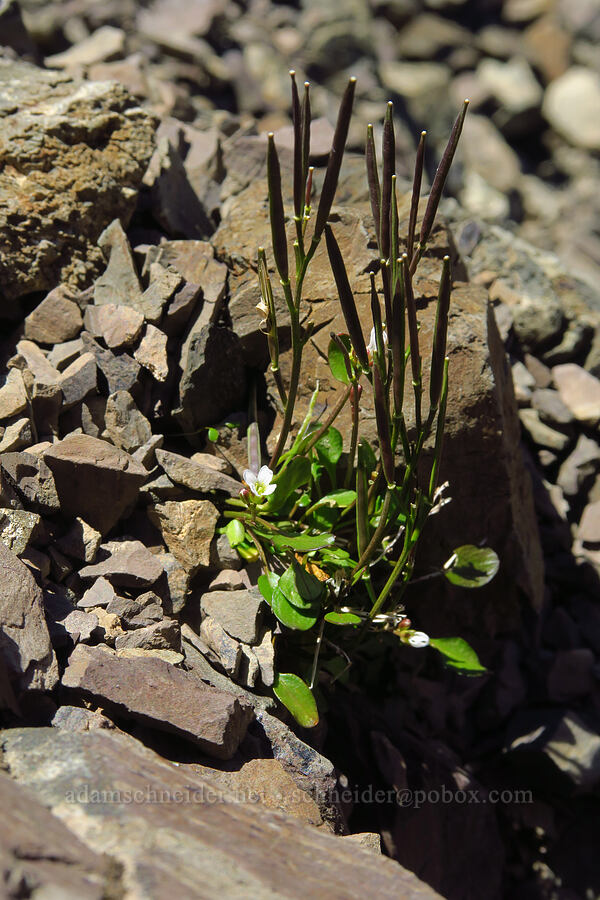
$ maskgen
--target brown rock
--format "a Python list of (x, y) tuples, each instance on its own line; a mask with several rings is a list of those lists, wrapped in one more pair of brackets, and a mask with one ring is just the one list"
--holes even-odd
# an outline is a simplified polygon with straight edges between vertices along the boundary
[(262, 608), (264, 607), (264, 602), (257, 588), (248, 590), (232, 590), (218, 591), (214, 590), (204, 594), (201, 598), (201, 610), (204, 615), (209, 616), (216, 620), (230, 636), (248, 644), (254, 644), (257, 640)]
[(63, 408), (68, 409), (82, 400), (89, 394), (96, 391), (97, 383), (97, 370), (95, 357), (89, 351), (79, 357), (66, 368), (61, 375), (59, 382), (64, 398)]
[(160, 382), (164, 382), (169, 374), (169, 368), (167, 354), (167, 335), (159, 329), (148, 323), (143, 339), (134, 354), (134, 358), (153, 375), (156, 380)]
[(127, 391), (119, 390), (109, 396), (106, 404), (105, 415), (105, 425), (107, 434), (114, 445), (127, 452), (132, 453), (147, 443), (152, 435), (151, 425), (147, 418), (140, 412), (131, 396)]
[(25, 565), (0, 541), (0, 571), (2, 583), (2, 603), (0, 607), (0, 652), (15, 688), (19, 692), (26, 690), (51, 690), (58, 681), (58, 668), (45, 620), (42, 593)]
[(84, 320), (86, 329), (95, 337), (102, 337), (109, 349), (118, 349), (132, 345), (138, 337), (142, 329), (144, 322), (143, 315), (137, 310), (129, 306), (115, 304), (110, 302), (99, 306), (88, 306), (85, 311)]
[(600, 421), (600, 380), (573, 362), (552, 367), (552, 374), (561, 399), (577, 420), (587, 424), (593, 425)]
[(40, 344), (53, 344), (71, 340), (77, 336), (82, 328), (83, 322), (80, 309), (74, 299), (74, 292), (64, 285), (60, 285), (49, 293), (46, 297), (25, 319), (25, 337)]
[(208, 567), (210, 563), (210, 546), (219, 516), (218, 509), (208, 500), (186, 500), (184, 501), (167, 501), (156, 504), (148, 510), (149, 519), (158, 527), (167, 546), (173, 555), (187, 572), (191, 573), (202, 567)]
[(17, 369), (10, 369), (7, 374), (3, 385), (0, 389), (0, 420), (14, 416), (26, 409), (27, 405), (27, 395), (25, 389), (21, 372)]
[(35, 381), (47, 385), (57, 385), (60, 380), (60, 374), (56, 368), (49, 362), (44, 353), (34, 342), (23, 339), (17, 343), (17, 349), (16, 366), (21, 369), (29, 369), (33, 376)]
[(110, 705), (124, 715), (146, 723), (157, 729), (175, 733), (193, 742), (209, 755), (221, 759), (230, 759), (236, 751), (253, 716), (252, 708), (232, 696), (207, 686), (193, 675), (157, 659), (120, 659), (108, 650), (79, 645), (72, 654), (62, 680), (63, 686), (77, 691), (79, 695)]
[(164, 649), (173, 650), (177, 652), (181, 652), (181, 633), (179, 624), (176, 620), (164, 619), (155, 623), (135, 629), (117, 637), (115, 641), (115, 647), (117, 651), (136, 648), (147, 649)]
[(208, 648), (213, 651), (225, 670), (231, 677), (236, 678), (238, 674), (242, 660), (242, 649), (239, 643), (225, 632), (220, 623), (206, 615), (201, 624), (200, 636)]
[(102, 546), (102, 550), (110, 552), (108, 558), (98, 563), (80, 569), (79, 576), (85, 580), (93, 578), (104, 577), (114, 585), (134, 588), (152, 585), (163, 574), (163, 569), (158, 557), (150, 552), (139, 540), (124, 540), (122, 541), (112, 541)]
[(114, 599), (118, 600), (116, 593), (113, 587), (107, 579), (101, 576), (94, 583), (83, 595), (76, 605), (83, 609), (97, 607), (106, 607), (111, 604)]
[(231, 496), (237, 496), (242, 486), (240, 482), (221, 472), (214, 466), (203, 465), (193, 460), (172, 452), (160, 449), (156, 450), (156, 459), (169, 477), (174, 483), (183, 485), (195, 491), (202, 493), (216, 490), (225, 492)]
[(102, 540), (102, 535), (97, 530), (93, 528), (81, 518), (76, 518), (68, 532), (56, 541), (56, 545), (60, 551), (64, 553), (68, 556), (89, 563), (93, 563)]
[(109, 531), (135, 500), (141, 485), (147, 477), (146, 469), (121, 450), (104, 441), (85, 435), (72, 435), (52, 446), (44, 455), (44, 460), (52, 471), (63, 514), (75, 518), (79, 516), (103, 534)]
[(8, 422), (0, 441), (0, 453), (15, 452), (31, 445), (32, 441), (32, 434), (31, 423), (29, 418), (24, 417)]

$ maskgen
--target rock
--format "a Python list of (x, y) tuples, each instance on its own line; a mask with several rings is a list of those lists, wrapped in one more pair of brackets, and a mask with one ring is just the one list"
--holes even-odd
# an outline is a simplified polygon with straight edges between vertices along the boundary
[(79, 577), (85, 580), (102, 576), (115, 586), (134, 588), (149, 586), (155, 583), (162, 574), (163, 569), (158, 557), (150, 552), (139, 540), (116, 540), (103, 545), (101, 549), (109, 553), (108, 558), (96, 564), (83, 567), (79, 572)]
[(519, 405), (529, 405), (531, 398), (532, 390), (535, 386), (535, 379), (522, 362), (516, 360), (511, 367), (512, 377), (516, 400)]
[[(328, 834), (283, 815), (237, 800), (217, 785), (194, 774), (192, 767), (171, 764), (126, 735), (104, 729), (75, 732), (55, 728), (33, 729), (6, 730), (0, 737), (5, 763), (14, 781), (27, 788), (78, 837), (69, 839), (42, 819), (42, 825), (66, 847), (74, 847), (82, 866), (88, 859), (79, 850), (78, 840), (100, 853), (110, 853), (111, 872), (122, 872), (127, 891), (132, 895), (148, 893), (148, 883), (156, 897), (168, 893), (196, 900), (202, 897), (231, 897), (242, 888), (258, 900), (284, 895), (292, 900), (320, 896), (325, 883), (333, 896), (363, 896), (369, 893), (383, 900), (402, 897), (408, 900), (440, 900), (435, 892), (391, 860), (358, 851), (344, 839)], [(283, 854), (273, 853), (273, 846), (293, 846), (298, 867), (305, 874), (299, 880)], [(116, 784), (123, 797), (137, 798), (135, 803), (122, 802), (116, 817), (113, 800)], [(73, 890), (73, 896), (99, 898)]]
[(150, 268), (150, 284), (139, 299), (139, 308), (147, 322), (157, 325), (161, 318), (166, 304), (183, 283), (183, 277), (175, 271), (154, 263)]
[(98, 239), (98, 245), (107, 259), (108, 263), (104, 273), (96, 279), (94, 286), (94, 303), (98, 306), (109, 304), (118, 306), (123, 305), (130, 307), (141, 313), (139, 306), (142, 293), (127, 237), (119, 218), (112, 221), (104, 230)]
[(212, 580), (209, 585), (209, 591), (235, 591), (239, 589), (250, 587), (250, 580), (245, 570), (239, 571), (231, 569), (223, 569)]
[[(58, 283), (81, 284), (99, 267), (100, 259), (95, 243), (102, 229), (117, 216), (126, 224), (133, 211), (138, 188), (152, 150), (153, 120), (118, 83), (75, 81), (62, 73), (40, 69), (26, 63), (4, 59), (0, 61), (0, 74), (4, 99), (0, 112), (3, 122), (0, 158), (4, 163), (0, 194), (0, 280), (3, 296), (8, 302), (28, 293), (53, 289)], [(71, 226), (76, 216), (77, 228)]]
[(81, 900), (102, 900), (115, 878), (109, 860), (101, 851), (94, 852), (40, 802), (30, 790), (24, 789), (3, 772), (0, 776), (0, 801), (4, 810), (0, 835), (0, 856), (7, 898), (17, 896), (25, 885), (30, 885), (39, 896), (73, 898), (77, 897)]
[(204, 303), (214, 306), (223, 298), (225, 292), (227, 276), (227, 266), (215, 258), (215, 252), (211, 244), (206, 241), (190, 240), (176, 240), (165, 242), (156, 247), (149, 248), (148, 259), (150, 263), (157, 262), (164, 266), (168, 266), (178, 271), (186, 281), (201, 287)]
[(119, 600), (113, 587), (107, 579), (101, 576), (97, 578), (93, 585), (87, 589), (77, 604), (78, 607), (84, 609), (98, 607), (107, 607), (115, 600)]
[(440, 16), (429, 13), (421, 13), (403, 28), (399, 37), (397, 45), (397, 52), (401, 58), (432, 60), (439, 57), (443, 52), (461, 45), (471, 39), (466, 30), (454, 22)]
[(183, 654), (170, 649), (158, 648), (149, 649), (137, 647), (127, 647), (116, 651), (116, 655), (120, 658), (129, 659), (137, 659), (141, 658), (152, 659), (157, 659), (175, 666), (181, 665), (185, 658)]
[(191, 185), (182, 157), (179, 146), (175, 146), (174, 139), (165, 136), (158, 138), (158, 148), (143, 182), (150, 187), (152, 202), (156, 217), (166, 232), (172, 236), (193, 239), (206, 238), (215, 230), (203, 203)]
[(134, 358), (145, 368), (150, 372), (157, 381), (164, 382), (169, 374), (169, 367), (167, 355), (167, 335), (159, 329), (148, 323), (143, 339), (134, 354)]
[(515, 189), (518, 183), (521, 169), (519, 158), (495, 127), (490, 119), (480, 115), (468, 115), (465, 120), (461, 148), (468, 169), (475, 172), (498, 191), (505, 192)]
[(543, 114), (555, 130), (571, 144), (589, 150), (600, 150), (600, 119), (597, 112), (600, 107), (600, 75), (593, 70), (580, 66), (571, 66), (564, 74), (554, 80), (546, 89), (543, 106)]
[(522, 348), (527, 351), (538, 352), (549, 345), (557, 341), (563, 328), (564, 318), (562, 307), (558, 299), (550, 298), (543, 299), (535, 297), (522, 297), (513, 312), (513, 327)]
[(242, 659), (242, 649), (239, 643), (228, 635), (220, 624), (215, 620), (207, 616), (203, 620), (201, 624), (200, 636), (209, 649), (213, 651), (228, 675), (236, 680)]
[(272, 631), (266, 630), (260, 642), (253, 647), (252, 650), (259, 664), (261, 679), (264, 685), (268, 687), (272, 685), (274, 681), (275, 673), (274, 667), (275, 659), (273, 636)]
[(191, 574), (201, 567), (208, 567), (210, 563), (210, 546), (219, 516), (219, 512), (211, 502), (206, 500), (187, 500), (181, 501), (165, 501), (149, 508), (148, 515), (151, 521), (158, 527), (169, 550), (186, 571)]
[(60, 380), (60, 374), (56, 368), (50, 364), (44, 353), (34, 342), (22, 339), (17, 343), (17, 359), (16, 364), (19, 369), (29, 369), (34, 378), (35, 382), (46, 385), (57, 385)]
[(83, 325), (83, 321), (79, 307), (73, 299), (73, 291), (65, 286), (61, 285), (49, 293), (46, 297), (25, 319), (25, 337), (40, 344), (53, 344), (68, 341), (77, 337)]
[(531, 396), (531, 405), (538, 413), (542, 421), (551, 424), (555, 423), (559, 425), (570, 425), (573, 421), (573, 416), (571, 412), (562, 401), (558, 392), (548, 388), (534, 390)]
[(181, 361), (182, 375), (179, 387), (179, 407), (172, 412), (184, 432), (195, 432), (201, 428), (219, 421), (230, 412), (243, 406), (246, 390), (246, 374), (240, 351), (238, 338), (227, 329), (208, 324), (197, 333), (193, 332), (193, 338), (183, 346)]
[(93, 563), (102, 540), (102, 536), (100, 532), (90, 526), (82, 518), (76, 518), (66, 534), (56, 541), (57, 548), (68, 556), (89, 563)]
[(163, 611), (160, 598), (152, 592), (147, 592), (134, 599), (129, 598), (125, 599), (116, 596), (108, 603), (107, 612), (118, 616), (126, 628), (143, 628), (163, 620)]
[(11, 682), (17, 693), (27, 690), (52, 690), (58, 680), (58, 668), (44, 616), (42, 593), (25, 565), (0, 541), (0, 568), (2, 572), (2, 602), (0, 614), (0, 654), (7, 668)]
[(536, 445), (560, 452), (564, 451), (570, 442), (568, 436), (550, 427), (542, 422), (537, 410), (529, 408), (520, 410), (519, 417), (524, 427), (531, 439)]
[(48, 362), (60, 372), (64, 370), (71, 363), (83, 352), (83, 342), (79, 337), (73, 340), (55, 344), (49, 351), (47, 356)]
[(354, 843), (370, 852), (380, 856), (382, 852), (381, 847), (381, 834), (370, 832), (363, 832), (347, 835), (346, 834), (345, 839)]
[(114, 723), (99, 711), (94, 711), (86, 708), (71, 706), (61, 706), (56, 712), (52, 720), (52, 727), (71, 732), (79, 732), (92, 730), (96, 728), (109, 729), (115, 729)]
[(560, 364), (570, 362), (575, 359), (584, 357), (589, 349), (593, 333), (593, 329), (589, 323), (576, 321), (569, 322), (569, 324), (560, 341), (557, 345), (546, 350), (542, 353), (543, 362), (551, 367)]
[(156, 449), (162, 447), (164, 440), (163, 435), (157, 434), (153, 434), (147, 441), (132, 454), (133, 458), (144, 466), (148, 470), (152, 469), (156, 463), (155, 454)]
[(512, 23), (519, 23), (529, 21), (551, 10), (554, 5), (548, 0), (506, 0), (502, 9), (502, 18), (506, 21)]
[(163, 450), (156, 450), (156, 460), (162, 467), (173, 482), (184, 486), (201, 493), (205, 493), (216, 490), (225, 492), (230, 496), (237, 496), (241, 488), (240, 482), (221, 472), (215, 467), (201, 464), (178, 454)]
[(52, 472), (43, 459), (28, 452), (5, 452), (0, 460), (1, 471), (15, 491), (32, 510), (44, 514), (52, 514), (59, 511), (60, 505)]
[(61, 585), (47, 585), (44, 590), (44, 601), (45, 613), (48, 624), (53, 645), (56, 649), (68, 647), (70, 650), (75, 645), (89, 640), (98, 627), (99, 620), (97, 615), (74, 608), (70, 593)]
[(223, 458), (217, 455), (213, 455), (207, 452), (206, 453), (196, 452), (189, 458), (194, 462), (202, 466), (208, 466), (226, 474), (230, 474), (232, 470), (231, 465)]
[(211, 567), (217, 569), (230, 569), (241, 568), (243, 564), (241, 558), (234, 547), (232, 548), (230, 542), (225, 534), (221, 534), (216, 537), (211, 546)]
[[(199, 285), (188, 282), (186, 282), (176, 291), (168, 305), (162, 324), (162, 328), (165, 333), (170, 336), (178, 335), (185, 327), (197, 306), (202, 294), (202, 290)], [(210, 321), (214, 320), (214, 316), (209, 316)]]
[[(587, 544), (600, 544), (600, 501), (595, 501), (586, 505), (583, 511), (577, 532), (577, 538)], [(15, 514), (19, 511), (14, 511)]]
[(64, 398), (63, 409), (68, 409), (81, 401), (89, 394), (96, 391), (97, 383), (97, 370), (95, 357), (92, 353), (86, 352), (76, 359), (62, 372), (59, 383)]
[(567, 497), (576, 497), (583, 488), (586, 482), (592, 480), (595, 473), (600, 467), (600, 448), (596, 442), (584, 434), (580, 434), (574, 449), (561, 466), (557, 479), (557, 483)]
[(105, 417), (105, 423), (107, 435), (115, 446), (129, 453), (133, 453), (148, 442), (152, 435), (151, 425), (147, 418), (140, 412), (128, 391), (119, 390), (109, 396), (106, 404)]
[(86, 330), (95, 337), (102, 337), (109, 349), (119, 349), (133, 345), (141, 332), (144, 322), (144, 317), (138, 310), (128, 306), (108, 302), (99, 306), (88, 306), (85, 311), (84, 318)]
[(167, 585), (161, 594), (165, 611), (170, 614), (174, 614), (180, 612), (184, 607), (189, 591), (190, 574), (171, 553), (161, 553), (159, 557), (165, 573)]
[(0, 389), (0, 420), (12, 417), (25, 410), (27, 406), (27, 395), (25, 389), (21, 372), (17, 369), (10, 369), (7, 374), (3, 385)]
[(0, 509), (0, 542), (17, 556), (21, 556), (30, 545), (40, 542), (45, 535), (45, 530), (40, 516), (36, 513), (18, 509)]
[(63, 514), (75, 518), (80, 517), (105, 535), (134, 502), (140, 487), (147, 477), (146, 469), (121, 450), (104, 441), (85, 435), (72, 435), (63, 439), (45, 452), (44, 459), (53, 474)]
[(181, 633), (179, 624), (176, 620), (168, 619), (162, 619), (161, 621), (135, 629), (117, 637), (115, 643), (115, 650), (139, 648), (144, 649), (169, 649), (177, 652), (181, 651)]
[(109, 25), (105, 25), (94, 31), (91, 35), (65, 51), (46, 57), (44, 62), (48, 68), (61, 69), (76, 69), (81, 66), (89, 66), (122, 54), (125, 48), (125, 33), (122, 29), (113, 27)]
[(124, 633), (119, 620), (118, 616), (107, 612), (103, 607), (98, 607), (93, 611), (98, 619), (100, 634), (100, 638), (104, 643), (110, 647), (114, 647), (115, 642), (118, 637)]
[(594, 425), (600, 420), (600, 380), (572, 362), (553, 367), (552, 372), (553, 378), (560, 395), (561, 399), (577, 420), (587, 424)]
[(158, 659), (147, 658), (121, 659), (108, 650), (79, 645), (71, 655), (62, 680), (63, 687), (70, 688), (80, 696), (100, 702), (106, 708), (110, 706), (126, 717), (141, 721), (159, 730), (174, 733), (190, 741), (210, 756), (220, 759), (230, 759), (236, 751), (253, 716), (252, 709), (232, 696), (205, 685), (196, 677)]
[(32, 439), (31, 423), (29, 418), (24, 417), (8, 422), (0, 441), (0, 453), (15, 452), (31, 445)]
[(553, 15), (546, 15), (531, 24), (523, 34), (523, 48), (530, 62), (541, 74), (543, 80), (546, 84), (562, 76), (568, 70), (571, 60), (571, 53), (572, 37), (561, 25)]
[(262, 609), (264, 605), (262, 597), (257, 589), (250, 590), (218, 591), (213, 590), (208, 593), (203, 594), (200, 601), (202, 614), (211, 617), (218, 622), (229, 635), (247, 644), (253, 644), (257, 641)]
[(500, 105), (504, 127), (516, 115), (540, 107), (543, 95), (542, 89), (526, 60), (515, 56), (507, 62), (503, 62), (489, 58), (483, 60), (479, 63), (476, 73), (478, 78), (482, 83), (492, 94)]
[(110, 350), (102, 348), (88, 333), (82, 332), (82, 338), (85, 349), (94, 355), (98, 368), (106, 380), (108, 387), (108, 393), (112, 394), (120, 390), (131, 391), (137, 384), (140, 370), (140, 366), (132, 357), (125, 353), (115, 355)]

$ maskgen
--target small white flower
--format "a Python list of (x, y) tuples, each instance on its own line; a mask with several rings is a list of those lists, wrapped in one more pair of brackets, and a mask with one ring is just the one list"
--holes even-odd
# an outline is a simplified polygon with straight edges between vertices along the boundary
[[(377, 351), (375, 328), (373, 327), (370, 334), (370, 338), (369, 343), (366, 348), (368, 353), (372, 354)], [(383, 333), (383, 338), (384, 346), (387, 344), (388, 340), (387, 332), (384, 328)]]
[(429, 637), (426, 633), (419, 631), (414, 631), (408, 639), (408, 643), (412, 646), (416, 648), (422, 648), (427, 646), (430, 641)]
[(271, 483), (274, 476), (273, 471), (266, 465), (261, 467), (257, 475), (250, 470), (245, 470), (243, 474), (243, 479), (253, 493), (258, 497), (266, 497), (273, 493), (276, 489), (276, 485)]

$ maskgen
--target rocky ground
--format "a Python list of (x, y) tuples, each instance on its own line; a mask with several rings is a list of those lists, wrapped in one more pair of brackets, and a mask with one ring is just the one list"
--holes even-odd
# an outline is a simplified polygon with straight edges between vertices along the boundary
[[(600, 439), (600, 209), (597, 192), (600, 142), (600, 13), (594, 0), (449, 0), (280, 4), (157, 0), (153, 4), (9, 1), (0, 12), (0, 289), (2, 321), (0, 395), (0, 690), (3, 810), (0, 851), (7, 896), (82, 896), (279, 896), (380, 896), (586, 900), (600, 895), (595, 834), (600, 823)], [(431, 634), (460, 634), (473, 643), (490, 673), (474, 681), (447, 674), (417, 651), (368, 661), (371, 681), (360, 694), (339, 688), (319, 734), (294, 730), (268, 693), (273, 679), (273, 624), (255, 587), (257, 572), (245, 569), (217, 528), (223, 499), (239, 490), (249, 393), (257, 387), (260, 423), (270, 442), (277, 426), (257, 312), (256, 247), (269, 242), (265, 179), (265, 131), (275, 129), (288, 189), (291, 144), (287, 70), (292, 66), (313, 83), (313, 157), (318, 185), (328, 153), (337, 99), (349, 73), (359, 77), (356, 113), (338, 195), (336, 230), (361, 310), (368, 311), (368, 267), (375, 261), (361, 147), (367, 121), (381, 122), (385, 99), (396, 101), (399, 173), (408, 177), (416, 134), (427, 127), (434, 160), (462, 97), (472, 104), (441, 224), (418, 280), (424, 343), (431, 332), (440, 257), (453, 255), (455, 284), (450, 330), (451, 382), (445, 462), (453, 502), (432, 520), (419, 571), (426, 574), (457, 544), (485, 540), (502, 559), (498, 577), (474, 598), (416, 585), (410, 597), (412, 617)], [(319, 354), (341, 317), (325, 257), (318, 253), (305, 292), (316, 328), (300, 406), (320, 379), (324, 403), (335, 402), (335, 389)], [(207, 426), (219, 428), (221, 454), (206, 438)], [(378, 802), (375, 789), (395, 795)]]

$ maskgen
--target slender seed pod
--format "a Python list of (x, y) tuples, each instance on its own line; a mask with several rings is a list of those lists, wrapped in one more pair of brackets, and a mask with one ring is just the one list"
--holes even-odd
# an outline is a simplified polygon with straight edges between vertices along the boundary
[(312, 192), (313, 180), (314, 167), (310, 166), (308, 169), (308, 174), (306, 182), (305, 207), (305, 209), (311, 207), (311, 196)]
[(293, 145), (293, 183), (294, 213), (297, 219), (301, 219), (304, 195), (303, 164), (302, 133), (302, 120), (299, 96), (295, 76), (295, 70), (290, 70), (292, 97), (292, 113), (294, 144)]
[(415, 163), (409, 220), (407, 243), (407, 256), (412, 259), (417, 218), (421, 187), (424, 162), (426, 131), (422, 131), (417, 149)]
[(380, 229), (381, 207), (381, 192), (377, 164), (376, 151), (372, 124), (367, 124), (367, 135), (365, 155), (367, 172), (367, 176), (371, 207), (375, 228), (378, 245), (380, 248)]
[(382, 145), (383, 173), (381, 191), (380, 238), (380, 254), (382, 258), (388, 259), (390, 254), (390, 221), (392, 176), (395, 172), (395, 138), (393, 120), (393, 105), (390, 101), (387, 106), (383, 129)]
[(361, 446), (359, 446), (358, 459), (356, 471), (356, 526), (358, 557), (360, 558), (366, 549), (369, 540), (367, 508), (368, 490), (367, 468)]
[(270, 216), (272, 239), (275, 262), (282, 282), (289, 282), (287, 242), (282, 194), (280, 166), (273, 133), (268, 133), (267, 172)]
[(367, 351), (354, 299), (340, 250), (331, 228), (328, 224), (325, 230), (327, 249), (331, 267), (334, 277), (344, 317), (352, 345), (359, 361), (364, 368), (368, 369), (369, 364)]
[[(388, 340), (391, 347), (392, 355), (394, 412), (396, 416), (400, 415), (403, 408), (405, 372), (405, 347), (404, 288), (403, 277), (398, 277), (392, 301), (392, 316), (391, 321), (388, 325)], [(399, 272), (401, 272), (401, 266), (399, 258), (397, 264)]]
[(321, 237), (331, 210), (338, 182), (348, 131), (351, 116), (356, 83), (356, 78), (352, 77), (349, 82), (341, 102), (331, 149), (316, 216), (313, 244), (318, 243)]
[(390, 270), (392, 277), (390, 284), (392, 294), (395, 289), (395, 283), (397, 275), (396, 266), (399, 253), (399, 220), (397, 194), (396, 185), (397, 181), (397, 177), (394, 173), (391, 180), (391, 199), (390, 222)]
[(430, 379), (430, 409), (437, 408), (441, 394), (446, 352), (446, 344), (448, 325), (448, 317), (451, 293), (451, 268), (449, 255), (443, 258), (443, 265), (439, 288), (431, 362)]
[(409, 270), (407, 257), (405, 253), (402, 258), (402, 266), (404, 285), (404, 293), (409, 330), (410, 352), (413, 377), (413, 381), (417, 384), (420, 380), (421, 374), (421, 362), (419, 346), (418, 324), (416, 306), (413, 289), (412, 280)]
[(439, 403), (439, 407), (432, 466), (430, 475), (429, 492), (429, 499), (432, 503), (437, 487), (442, 454), (448, 391), (448, 376), (449, 360), (446, 356), (443, 367), (441, 394)]
[(372, 320), (375, 334), (376, 356), (376, 364), (379, 368), (384, 381), (386, 377), (386, 354), (384, 340), (380, 306), (375, 283), (375, 277), (373, 271), (370, 274), (370, 296)]
[(309, 170), (310, 143), (311, 129), (311, 115), (310, 92), (310, 86), (309, 82), (304, 82), (304, 94), (302, 104), (302, 165), (303, 183), (305, 185)]
[(388, 485), (392, 486), (395, 482), (394, 463), (394, 457), (391, 445), (388, 404), (382, 379), (378, 366), (373, 366), (373, 383), (375, 399), (375, 408), (378, 437), (383, 471)]
[(439, 164), (435, 175), (425, 213), (422, 224), (420, 236), (420, 244), (425, 245), (430, 234), (446, 180), (458, 143), (470, 100), (465, 100), (461, 111), (457, 117), (453, 126), (450, 137)]

